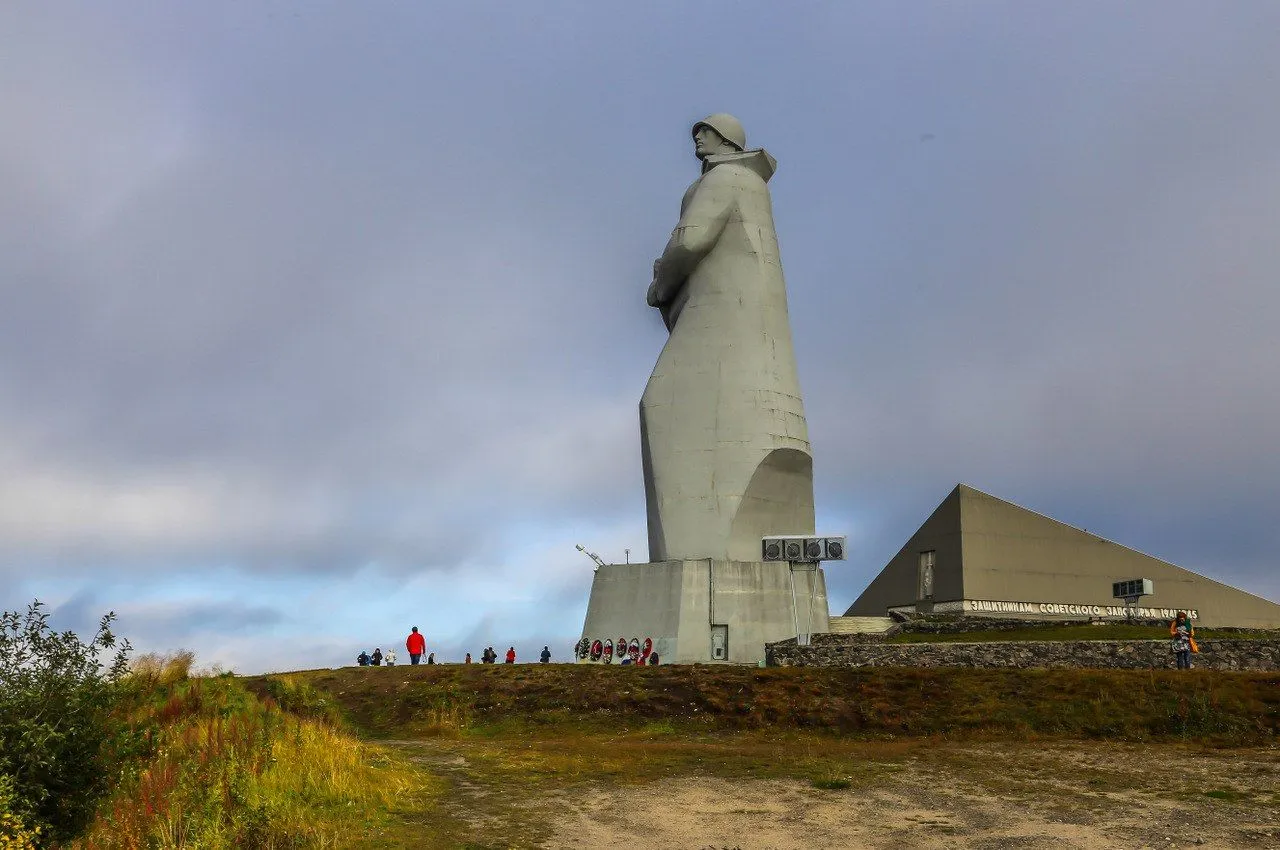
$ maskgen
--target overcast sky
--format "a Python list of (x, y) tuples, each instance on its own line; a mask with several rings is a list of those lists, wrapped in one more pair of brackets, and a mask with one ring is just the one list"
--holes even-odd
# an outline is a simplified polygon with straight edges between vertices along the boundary
[(345, 664), (361, 649), (398, 645), (414, 623), (443, 658), (514, 644), (529, 659), (546, 643), (561, 660), (580, 634), (592, 572), (576, 542), (612, 561), (647, 557), (636, 405), (666, 334), (644, 291), (696, 168), (688, 127), (709, 112), (732, 111), (780, 164), (771, 184), (815, 462), (820, 531), (850, 535), (850, 559), (826, 569), (833, 612), (841, 612), (958, 481), (1262, 595), (1280, 599), (1280, 370), (1280, 109), (1280, 5), (1273, 2), (493, 3), (343, 2), (77, 3), (14, 1), (0, 6), (0, 608), (47, 600), (58, 625), (84, 629), (109, 608), (140, 650), (195, 649), (199, 662), (248, 672)]

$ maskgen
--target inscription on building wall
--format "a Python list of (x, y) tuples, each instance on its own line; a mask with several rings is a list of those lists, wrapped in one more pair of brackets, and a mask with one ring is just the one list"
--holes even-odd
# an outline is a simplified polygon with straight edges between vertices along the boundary
[(1198, 619), (1198, 611), (1194, 609), (1177, 609), (1142, 607), (1106, 606), (1053, 602), (1021, 602), (978, 600), (963, 600), (963, 610), (978, 613), (1021, 613), (1037, 615), (1071, 615), (1080, 616), (1125, 618), (1129, 616), (1145, 619), (1173, 619), (1179, 610), (1185, 610), (1191, 619)]

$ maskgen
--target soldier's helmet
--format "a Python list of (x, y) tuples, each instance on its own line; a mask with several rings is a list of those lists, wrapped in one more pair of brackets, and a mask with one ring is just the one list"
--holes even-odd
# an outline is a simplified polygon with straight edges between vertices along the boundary
[(705, 126), (714, 130), (727, 141), (739, 150), (745, 150), (746, 144), (745, 131), (740, 121), (730, 114), (724, 113), (717, 113), (707, 117), (693, 125), (691, 132), (695, 135), (699, 128)]

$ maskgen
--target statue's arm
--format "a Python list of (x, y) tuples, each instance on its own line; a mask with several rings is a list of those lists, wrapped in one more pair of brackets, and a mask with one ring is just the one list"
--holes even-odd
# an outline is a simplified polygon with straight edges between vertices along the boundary
[(655, 268), (650, 303), (662, 304), (670, 300), (701, 261), (714, 247), (722, 233), (735, 205), (734, 174), (722, 165), (705, 175), (683, 214)]

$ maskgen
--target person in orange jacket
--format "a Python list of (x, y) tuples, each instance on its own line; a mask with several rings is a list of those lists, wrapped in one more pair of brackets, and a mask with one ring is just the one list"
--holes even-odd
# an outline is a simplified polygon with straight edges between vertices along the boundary
[(422, 656), (425, 652), (425, 639), (419, 632), (417, 626), (413, 626), (410, 634), (406, 640), (406, 647), (412, 665), (418, 665)]
[(1178, 669), (1191, 669), (1191, 654), (1199, 651), (1194, 639), (1194, 628), (1187, 613), (1183, 611), (1177, 611), (1175, 620), (1170, 623), (1170, 632), (1172, 640), (1172, 648), (1175, 654)]
[(508, 664), (514, 664), (516, 659), (516, 654), (513, 646), (508, 648), (505, 658), (505, 662)]

